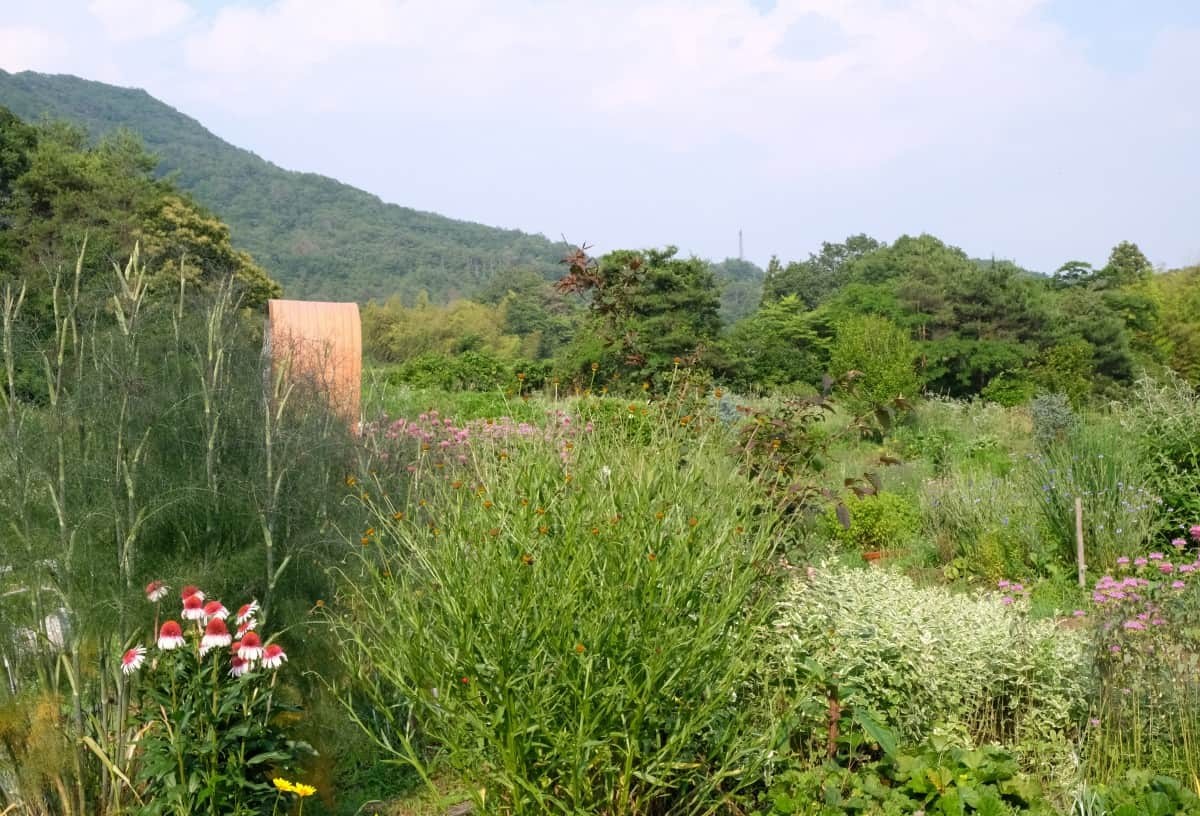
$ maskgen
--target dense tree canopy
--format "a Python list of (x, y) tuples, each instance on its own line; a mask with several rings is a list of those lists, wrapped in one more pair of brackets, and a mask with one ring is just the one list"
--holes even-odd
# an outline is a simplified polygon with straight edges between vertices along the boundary
[(182, 280), (194, 286), (209, 287), (231, 276), (237, 282), (243, 305), (253, 308), (280, 294), (280, 288), (247, 253), (232, 248), (228, 226), (165, 181), (152, 177), (155, 162), (132, 133), (119, 131), (92, 146), (80, 129), (59, 123), (33, 128), (0, 107), (0, 159), (5, 173), (0, 178), (0, 279), (23, 280), (37, 309), (51, 273), (74, 265), (82, 249), (85, 291), (96, 277), (105, 280), (112, 264), (123, 264), (136, 245), (153, 276), (150, 286), (174, 293)]

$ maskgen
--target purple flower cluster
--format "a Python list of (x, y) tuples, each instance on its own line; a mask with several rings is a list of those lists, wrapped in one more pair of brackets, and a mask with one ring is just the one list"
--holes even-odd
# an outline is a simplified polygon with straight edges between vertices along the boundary
[[(564, 463), (568, 461), (574, 442), (580, 435), (594, 431), (593, 423), (589, 422), (580, 427), (563, 410), (547, 410), (545, 423), (540, 425), (516, 421), (509, 417), (494, 419), (479, 419), (458, 423), (433, 409), (413, 419), (400, 418), (392, 420), (385, 419), (367, 424), (363, 430), (364, 438), (375, 441), (407, 441), (416, 443), (422, 453), (435, 453), (441, 462), (465, 464), (469, 461), (473, 441), (484, 439), (502, 442), (508, 440), (539, 440), (555, 446)], [(391, 458), (387, 450), (378, 454), (385, 461)], [(410, 472), (416, 469), (415, 463), (406, 466)]]
[[(1135, 635), (1153, 628), (1167, 626), (1170, 618), (1168, 608), (1173, 598), (1187, 589), (1193, 577), (1200, 572), (1200, 556), (1190, 561), (1170, 559), (1166, 553), (1155, 551), (1143, 557), (1122, 556), (1116, 559), (1117, 575), (1107, 574), (1100, 578), (1093, 587), (1092, 600), (1105, 623), (1101, 630), (1110, 635), (1125, 632)], [(1188, 546), (1184, 539), (1176, 539), (1171, 542), (1176, 555), (1182, 555)], [(1115, 655), (1122, 654), (1122, 645), (1116, 642), (1108, 644), (1108, 651)], [(1200, 541), (1200, 524), (1191, 528), (1190, 533), (1194, 541)], [(1153, 650), (1153, 646), (1147, 645), (1146, 650)], [(1125, 642), (1126, 648), (1134, 642)]]
[(1027, 597), (1030, 590), (1021, 583), (1011, 582), (1006, 579), (1001, 579), (997, 584), (997, 588), (1004, 593), (1001, 598), (1001, 603), (1007, 606), (1013, 604), (1017, 599)]

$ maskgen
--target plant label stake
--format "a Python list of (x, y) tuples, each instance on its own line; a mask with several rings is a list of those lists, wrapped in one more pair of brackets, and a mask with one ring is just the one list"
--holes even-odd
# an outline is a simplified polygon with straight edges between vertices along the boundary
[(1081, 497), (1076, 497), (1075, 502), (1075, 522), (1078, 576), (1079, 587), (1084, 588), (1086, 584), (1086, 569), (1083, 532), (1082, 511), (1082, 501)]

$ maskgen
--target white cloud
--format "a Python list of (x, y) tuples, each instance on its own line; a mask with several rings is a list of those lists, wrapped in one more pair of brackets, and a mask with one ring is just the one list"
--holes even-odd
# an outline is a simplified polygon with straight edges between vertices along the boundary
[(108, 38), (115, 42), (128, 42), (158, 37), (177, 29), (193, 16), (193, 8), (184, 0), (91, 0), (88, 4), (88, 11), (99, 20)]
[(60, 58), (64, 49), (61, 40), (37, 26), (0, 26), (0, 68), (12, 72), (27, 70), (47, 71), (52, 70)]

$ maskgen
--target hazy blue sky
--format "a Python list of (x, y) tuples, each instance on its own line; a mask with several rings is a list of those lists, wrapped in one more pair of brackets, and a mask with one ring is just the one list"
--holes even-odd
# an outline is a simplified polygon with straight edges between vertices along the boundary
[(750, 260), (802, 257), (826, 241), (862, 231), (887, 241), (902, 233), (931, 232), (977, 256), (997, 255), (1047, 272), (1069, 258), (1102, 262), (1113, 243), (1136, 240), (1153, 262), (1173, 266), (1200, 261), (1200, 0), (1173, 0), (482, 0), (0, 0), (0, 67), (72, 74), (146, 89), (229, 140), (287, 168), (326, 173), (404, 205), (609, 248), (668, 244), (714, 259), (736, 254), (740, 227)]

